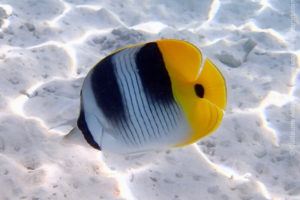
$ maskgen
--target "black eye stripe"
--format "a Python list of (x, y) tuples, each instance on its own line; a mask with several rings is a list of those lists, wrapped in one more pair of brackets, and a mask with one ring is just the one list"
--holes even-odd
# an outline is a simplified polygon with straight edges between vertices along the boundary
[(204, 96), (204, 87), (200, 84), (195, 84), (194, 88), (195, 92), (198, 97), (203, 98)]

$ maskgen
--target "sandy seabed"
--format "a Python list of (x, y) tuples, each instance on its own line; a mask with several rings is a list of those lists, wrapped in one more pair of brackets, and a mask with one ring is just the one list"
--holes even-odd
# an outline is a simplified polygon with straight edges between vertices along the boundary
[[(84, 199), (173, 200), (211, 200), (261, 200), (265, 199), (288, 200), (300, 200), (300, 194), (300, 100), (299, 52), (300, 46), (300, 0), (260, 0), (244, 1), (215, 0), (211, 1), (187, 0), (148, 0), (144, 1), (132, 0), (98, 1), (90, 0), (0, 0), (0, 184), (0, 200)], [(113, 51), (126, 45), (155, 40), (163, 38), (173, 38), (186, 40), (196, 45), (217, 65), (226, 78), (228, 91), (228, 104), (223, 122), (216, 132), (195, 144), (182, 148), (153, 152), (131, 156), (121, 156), (104, 154), (88, 147), (62, 142), (62, 137), (68, 133), (75, 124), (79, 109), (79, 93), (83, 78), (89, 70), (103, 57)]]

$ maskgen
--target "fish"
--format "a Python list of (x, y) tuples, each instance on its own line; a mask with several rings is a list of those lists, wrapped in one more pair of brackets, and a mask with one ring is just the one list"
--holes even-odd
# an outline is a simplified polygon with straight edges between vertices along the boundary
[[(89, 145), (100, 151), (120, 154), (133, 153), (162, 149), (166, 149), (186, 146), (194, 143), (216, 130), (221, 123), (226, 105), (227, 100), (226, 83), (224, 77), (220, 71), (209, 58), (204, 57), (199, 49), (187, 41), (172, 39), (162, 39), (160, 40), (132, 45), (119, 49), (99, 61), (88, 73), (83, 82), (80, 94), (80, 112), (77, 121), (77, 126)], [(71, 134), (79, 134), (73, 130)]]

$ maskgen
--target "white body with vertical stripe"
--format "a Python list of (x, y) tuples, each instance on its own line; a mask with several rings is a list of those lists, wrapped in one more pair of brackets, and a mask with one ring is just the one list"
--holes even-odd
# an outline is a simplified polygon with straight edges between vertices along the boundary
[(82, 90), (82, 106), (84, 110), (84, 117), (89, 130), (93, 138), (103, 151), (107, 151), (119, 153), (128, 153), (167, 147), (178, 145), (187, 139), (191, 130), (184, 113), (179, 105), (175, 101), (168, 105), (155, 102), (150, 99), (144, 91), (141, 79), (139, 75), (135, 57), (136, 53), (140, 50), (141, 46), (134, 47), (122, 50), (110, 56), (114, 67), (114, 72), (117, 80), (117, 84), (120, 90), (126, 118), (126, 122), (122, 122), (117, 125), (113, 124), (106, 118), (101, 109), (97, 104), (91, 84), (91, 80), (92, 73), (89, 73), (85, 80)]

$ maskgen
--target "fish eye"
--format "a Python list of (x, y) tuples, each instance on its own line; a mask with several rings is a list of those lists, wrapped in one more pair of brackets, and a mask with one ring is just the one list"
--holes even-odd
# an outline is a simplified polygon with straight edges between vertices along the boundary
[(194, 89), (196, 94), (199, 98), (203, 98), (204, 94), (204, 87), (200, 84), (195, 84)]

